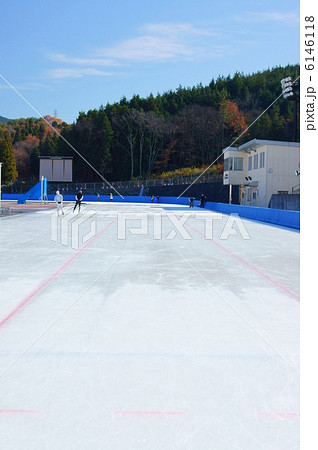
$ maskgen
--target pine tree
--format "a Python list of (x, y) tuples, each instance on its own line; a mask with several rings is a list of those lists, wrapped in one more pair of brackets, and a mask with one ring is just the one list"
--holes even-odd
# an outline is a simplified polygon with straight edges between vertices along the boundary
[(0, 162), (2, 162), (2, 179), (3, 183), (8, 184), (12, 183), (17, 179), (18, 175), (16, 168), (16, 163), (13, 150), (12, 141), (8, 130), (5, 130), (3, 134), (0, 138)]
[(14, 142), (18, 142), (22, 140), (22, 137), (20, 128), (18, 125), (18, 127), (15, 134), (14, 138)]

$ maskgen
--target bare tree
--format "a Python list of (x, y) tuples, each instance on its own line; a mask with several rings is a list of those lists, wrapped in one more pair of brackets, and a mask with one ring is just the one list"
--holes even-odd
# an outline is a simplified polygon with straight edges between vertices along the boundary
[(146, 134), (147, 129), (145, 113), (141, 111), (134, 110), (132, 111), (136, 128), (138, 141), (139, 141), (139, 176), (141, 177), (143, 174), (142, 166), (143, 158), (144, 147)]
[(166, 124), (164, 118), (156, 115), (152, 112), (147, 112), (149, 113), (145, 113), (145, 119), (146, 127), (148, 142), (148, 158), (147, 173), (151, 175), (153, 168), (154, 164), (163, 146), (163, 142), (167, 132)]
[(205, 106), (191, 105), (182, 109), (172, 120), (174, 124), (174, 132), (178, 145), (178, 152), (179, 156), (177, 164), (182, 166), (189, 165), (197, 165), (208, 164), (212, 162), (219, 150), (219, 137), (222, 132), (222, 117), (214, 108)]
[[(125, 142), (127, 142), (123, 144), (124, 149), (129, 153), (131, 167), (130, 178), (133, 178), (134, 174), (134, 153), (136, 141), (138, 130), (136, 126), (136, 110), (129, 110), (123, 114), (117, 114), (112, 118), (112, 122), (116, 129), (118, 134), (122, 134), (125, 138)], [(128, 142), (128, 147), (126, 146)]]

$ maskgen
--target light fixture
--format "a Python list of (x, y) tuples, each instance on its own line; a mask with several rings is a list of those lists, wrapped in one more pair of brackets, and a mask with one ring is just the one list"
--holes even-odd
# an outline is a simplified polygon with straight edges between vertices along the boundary
[(297, 81), (292, 82), (291, 77), (287, 77), (287, 78), (281, 80), (281, 84), (283, 97), (285, 99), (289, 98), (292, 100), (299, 98), (299, 82)]

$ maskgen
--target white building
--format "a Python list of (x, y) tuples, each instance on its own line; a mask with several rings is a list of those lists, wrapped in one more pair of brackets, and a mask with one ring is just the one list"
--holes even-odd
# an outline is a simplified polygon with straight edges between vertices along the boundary
[(234, 185), (239, 185), (239, 192), (240, 204), (253, 206), (268, 207), (272, 194), (292, 194), (299, 190), (300, 180), (297, 176), (300, 169), (300, 143), (275, 141), (254, 139), (236, 148), (232, 147), (223, 150), (224, 158), (224, 165), (223, 184)]

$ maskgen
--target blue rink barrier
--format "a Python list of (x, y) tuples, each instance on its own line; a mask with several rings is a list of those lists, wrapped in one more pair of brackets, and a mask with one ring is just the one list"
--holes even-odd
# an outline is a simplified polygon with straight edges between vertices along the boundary
[[(20, 204), (25, 204), (27, 200), (40, 200), (41, 196), (41, 182), (39, 182), (34, 186), (26, 193), (17, 193), (11, 194), (1, 193), (1, 198), (2, 200), (6, 200), (17, 201), (19, 205)], [(44, 178), (43, 187), (43, 195), (46, 196), (47, 188), (47, 182), (46, 178)]]
[[(175, 197), (161, 197), (158, 203), (156, 197), (152, 203), (150, 196), (125, 196), (121, 197), (114, 194), (112, 202), (109, 198), (109, 195), (100, 195), (99, 203), (105, 203), (103, 202), (112, 203), (144, 203), (161, 204), (159, 203), (185, 205), (189, 206), (189, 198), (185, 197), (182, 197), (179, 199)], [(87, 201), (88, 202), (97, 202), (97, 195), (85, 195), (85, 192), (83, 195), (83, 202)], [(63, 200), (67, 202), (70, 201), (75, 201), (75, 195), (63, 195)], [(54, 195), (48, 195), (48, 201), (54, 201)]]
[(27, 200), (37, 200), (41, 199), (41, 193), (42, 193), (45, 199), (47, 196), (47, 180), (45, 177), (43, 180), (43, 192), (41, 192), (41, 186), (41, 181), (40, 181), (30, 189), (27, 193), (23, 194), (19, 199), (18, 197), (18, 204), (25, 204)]
[(1, 195), (1, 199), (4, 200), (18, 201), (26, 196), (24, 195), (26, 194), (10, 194), (2, 193)]
[[(229, 215), (234, 213), (237, 214), (242, 218), (244, 218), (296, 229), (300, 229), (300, 211), (283, 210), (248, 206), (211, 202), (206, 202), (205, 209)], [(155, 205), (164, 204), (176, 204), (189, 206), (189, 197), (160, 197), (159, 204), (156, 199), (151, 203), (151, 197), (147, 196), (126, 196), (122, 198), (119, 196), (113, 196), (113, 203), (129, 202), (130, 203), (150, 203)], [(2, 200), (18, 200), (23, 198), (25, 194), (2, 194)], [(85, 192), (83, 202), (97, 202), (97, 195), (85, 195)], [(75, 203), (75, 195), (63, 195), (64, 201), (68, 202), (70, 201)], [(111, 202), (108, 195), (101, 195), (99, 201), (100, 203)], [(48, 195), (48, 201), (54, 201), (54, 195)], [(199, 203), (196, 199), (195, 204)]]
[(259, 221), (297, 229), (300, 229), (300, 211), (282, 210), (249, 206), (237, 205), (220, 203), (212, 202), (206, 202), (206, 209), (207, 209), (226, 214), (238, 214), (240, 217)]

